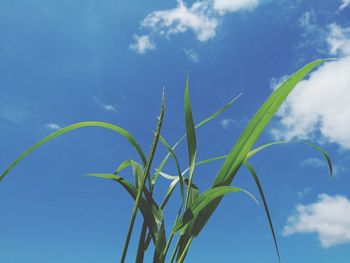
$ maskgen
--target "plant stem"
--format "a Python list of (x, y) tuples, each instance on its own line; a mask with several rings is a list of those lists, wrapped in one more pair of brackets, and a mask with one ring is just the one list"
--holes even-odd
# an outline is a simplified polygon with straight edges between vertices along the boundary
[(125, 242), (120, 262), (123, 263), (125, 262), (125, 260), (128, 248), (136, 217), (139, 204), (142, 193), (145, 186), (146, 181), (147, 177), (147, 174), (149, 174), (150, 169), (159, 139), (162, 122), (164, 114), (164, 91), (163, 93), (161, 111), (158, 120), (158, 122), (156, 130), (149, 155), (146, 164), (142, 178), (141, 184), (140, 184), (135, 201), (134, 207), (133, 208), (129, 226)]
[(182, 253), (182, 254), (177, 262), (180, 263), (182, 263), (184, 260), (186, 256), (190, 245), (194, 237), (192, 236), (191, 236), (186, 245), (186, 247), (185, 247), (183, 252)]

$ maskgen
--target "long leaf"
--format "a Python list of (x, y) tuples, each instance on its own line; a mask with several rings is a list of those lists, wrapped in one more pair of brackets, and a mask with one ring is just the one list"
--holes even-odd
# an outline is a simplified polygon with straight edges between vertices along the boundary
[[(290, 77), (277, 89), (275, 90), (260, 108), (248, 124), (244, 130), (236, 143), (232, 148), (228, 156), (225, 160), (212, 186), (213, 188), (230, 184), (234, 178), (237, 172), (245, 160), (247, 155), (271, 119), (285, 100), (289, 94), (300, 81), (313, 69), (326, 61), (327, 60), (318, 60), (308, 64), (299, 70)], [(199, 233), (211, 216), (221, 201), (222, 196), (211, 203), (191, 224), (187, 231), (194, 232), (193, 229), (196, 229), (195, 234)]]
[(104, 128), (109, 129), (118, 133), (127, 139), (136, 150), (144, 163), (146, 162), (145, 156), (141, 148), (134, 138), (129, 132), (122, 128), (118, 126), (109, 123), (101, 122), (97, 122), (91, 121), (89, 122), (81, 122), (70, 125), (63, 128), (57, 131), (52, 133), (38, 142), (33, 145), (14, 160), (7, 168), (0, 177), (0, 181), (5, 178), (6, 175), (24, 158), (39, 147), (53, 139), (57, 137), (70, 131), (85, 127), (100, 127)]
[[(190, 101), (189, 92), (188, 78), (187, 78), (184, 98), (185, 114), (185, 121), (186, 133), (188, 153), (189, 165), (190, 168), (189, 173), (189, 186), (191, 185), (194, 171), (196, 157), (197, 147), (196, 142), (195, 125), (194, 125)], [(191, 202), (190, 204), (191, 198), (191, 194), (190, 187), (189, 187), (187, 192), (185, 209), (186, 208), (191, 204)]]
[(274, 229), (268, 206), (260, 181), (255, 170), (252, 166), (248, 161), (243, 162), (250, 172), (256, 184), (260, 194), (261, 198), (262, 199), (265, 211), (268, 221), (269, 225), (274, 241), (274, 243), (277, 255), (279, 262), (281, 262), (278, 244)]
[(177, 232), (178, 231), (186, 225), (194, 218), (202, 212), (203, 212), (205, 208), (218, 198), (223, 196), (229, 193), (240, 192), (242, 192), (246, 194), (250, 197), (257, 203), (258, 203), (254, 196), (248, 192), (240, 188), (231, 186), (219, 186), (221, 187), (212, 188), (199, 195), (185, 212), (183, 216), (178, 221), (173, 230), (173, 231)]
[(163, 119), (165, 109), (164, 102), (164, 92), (163, 92), (161, 109), (160, 114), (158, 118), (158, 121), (156, 130), (152, 144), (150, 152), (148, 156), (143, 175), (140, 186), (138, 190), (133, 209), (128, 230), (123, 250), (121, 258), (121, 263), (124, 263), (129, 245), (130, 240), (134, 225), (136, 217), (137, 211), (143, 190), (144, 186), (145, 188), (145, 183), (150, 170), (158, 142), (159, 140)]

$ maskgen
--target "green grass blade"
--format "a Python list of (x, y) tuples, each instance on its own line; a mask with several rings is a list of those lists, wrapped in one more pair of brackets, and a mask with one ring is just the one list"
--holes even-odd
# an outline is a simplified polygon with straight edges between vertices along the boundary
[(275, 248), (279, 262), (281, 262), (279, 249), (277, 240), (274, 229), (271, 216), (269, 210), (267, 202), (259, 179), (255, 170), (252, 166), (248, 161), (243, 162), (250, 172), (256, 184), (260, 194), (261, 198), (262, 199), (265, 211), (268, 221), (271, 232), (273, 237)]
[[(197, 147), (196, 141), (195, 126), (193, 121), (193, 117), (192, 113), (190, 100), (189, 93), (189, 85), (188, 83), (189, 81), (187, 77), (184, 99), (185, 117), (186, 136), (187, 140), (188, 155), (190, 171), (189, 169), (189, 186), (192, 185), (191, 184), (193, 176), (195, 164), (196, 155)], [(190, 186), (189, 188), (187, 192), (185, 208), (187, 208), (190, 204), (191, 196)]]
[(184, 202), (185, 194), (184, 183), (184, 179), (181, 170), (179, 162), (177, 157), (175, 153), (171, 147), (162, 136), (160, 136), (160, 140), (162, 143), (166, 148), (169, 152), (173, 158), (175, 162), (178, 174), (178, 176), (180, 184), (181, 194), (182, 199), (181, 208)]
[[(232, 105), (242, 94), (242, 93), (230, 101), (225, 105), (217, 111), (199, 123), (195, 126), (195, 130), (209, 121), (213, 119), (222, 113)], [(155, 182), (156, 181), (160, 171), (162, 170), (165, 164), (171, 155), (169, 152), (164, 158), (161, 163), (157, 169), (156, 173), (155, 173), (152, 182), (153, 180), (153, 186)], [(184, 135), (178, 140), (172, 148), (173, 152), (177, 147), (186, 137), (186, 135)]]
[(319, 146), (306, 141), (303, 141), (303, 143), (307, 145), (312, 147), (320, 152), (324, 157), (326, 159), (329, 170), (330, 176), (334, 175), (333, 174), (333, 169), (331, 160), (329, 156), (325, 150), (321, 147)]
[[(232, 148), (228, 156), (225, 160), (212, 186), (215, 187), (229, 185), (234, 178), (237, 172), (245, 160), (249, 152), (256, 142), (267, 125), (289, 94), (300, 81), (313, 69), (326, 61), (327, 60), (318, 60), (308, 64), (300, 69), (290, 77), (277, 89), (273, 92), (256, 113), (244, 130), (238, 140)], [(218, 198), (197, 218), (193, 221), (192, 226), (188, 229), (195, 228), (203, 228), (206, 223), (213, 213), (220, 202), (222, 198)]]
[(165, 109), (164, 100), (164, 94), (163, 92), (162, 101), (162, 102), (160, 114), (158, 118), (158, 121), (156, 130), (152, 144), (150, 152), (148, 156), (143, 175), (140, 187), (138, 190), (133, 209), (128, 230), (123, 250), (121, 258), (121, 263), (124, 263), (129, 245), (130, 240), (134, 225), (137, 213), (137, 211), (143, 190), (144, 189), (146, 180), (150, 170), (158, 142), (159, 140), (163, 119)]
[(114, 173), (116, 175), (118, 174), (123, 170), (130, 166), (131, 166), (132, 159), (131, 161), (131, 159), (127, 159), (129, 160), (126, 160), (120, 164), (117, 168)]
[(91, 121), (89, 122), (81, 122), (70, 125), (63, 128), (57, 131), (52, 133), (38, 142), (33, 145), (14, 160), (2, 174), (0, 177), (0, 181), (5, 178), (6, 175), (24, 158), (39, 147), (53, 139), (61, 135), (74, 130), (85, 127), (100, 127), (104, 128), (109, 129), (118, 133), (127, 139), (136, 150), (141, 158), (143, 162), (147, 162), (145, 156), (141, 148), (137, 142), (134, 138), (129, 132), (122, 128), (118, 126), (109, 123), (101, 122), (97, 122)]
[(153, 263), (163, 263), (165, 259), (165, 255), (163, 253), (164, 250), (166, 245), (166, 238), (164, 221), (162, 221), (159, 231), (159, 233), (155, 247)]
[[(204, 211), (207, 206), (211, 204), (214, 200), (227, 194), (237, 192), (242, 192), (246, 194), (252, 198), (256, 203), (258, 203), (254, 196), (248, 192), (240, 188), (231, 186), (219, 186), (221, 187), (212, 188), (206, 191), (199, 195), (185, 212), (184, 214), (178, 221), (174, 227), (174, 232), (178, 231), (190, 222), (194, 218)], [(193, 229), (195, 233), (197, 229)]]
[[(152, 237), (152, 239), (155, 243), (158, 233), (158, 228), (157, 223), (159, 215), (150, 205), (142, 196), (140, 199), (140, 206), (139, 206), (142, 214), (146, 221)], [(119, 183), (130, 195), (135, 201), (137, 195), (137, 191), (138, 192), (135, 186), (125, 178), (112, 174), (92, 173), (91, 174), (87, 174), (87, 176), (97, 177), (100, 178), (109, 179)]]
[(196, 129), (203, 125), (209, 121), (213, 119), (222, 113), (234, 103), (243, 93), (240, 93), (240, 94), (227, 103), (226, 105), (217, 111), (213, 114), (208, 117), (195, 126)]

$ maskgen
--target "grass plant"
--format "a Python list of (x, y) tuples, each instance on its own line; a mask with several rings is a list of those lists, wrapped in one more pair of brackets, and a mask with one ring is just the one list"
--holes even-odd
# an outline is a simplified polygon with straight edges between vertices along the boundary
[[(249, 159), (266, 148), (287, 142), (283, 141), (272, 142), (253, 149), (255, 143), (271, 119), (292, 90), (307, 74), (326, 60), (318, 60), (308, 64), (289, 77), (280, 87), (273, 92), (256, 113), (245, 128), (228, 154), (197, 162), (197, 150), (196, 129), (205, 124), (223, 112), (235, 102), (240, 95), (233, 99), (216, 112), (196, 125), (194, 124), (190, 100), (188, 78), (186, 84), (184, 98), (185, 124), (185, 135), (179, 139), (172, 148), (161, 134), (163, 119), (165, 108), (164, 93), (162, 99), (161, 108), (151, 148), (147, 157), (135, 138), (126, 130), (113, 124), (102, 122), (81, 122), (63, 128), (42, 139), (24, 152), (10, 164), (0, 177), (0, 182), (25, 157), (39, 147), (58, 136), (73, 130), (93, 126), (112, 130), (125, 138), (135, 148), (140, 160), (127, 160), (121, 163), (115, 171), (110, 173), (92, 173), (87, 175), (115, 181), (123, 187), (134, 201), (129, 225), (124, 245), (121, 249), (121, 257), (120, 262), (125, 262), (138, 211), (144, 219), (140, 234), (135, 262), (143, 262), (145, 253), (153, 249), (153, 262), (184, 262), (189, 252), (191, 244), (205, 226), (224, 196), (231, 193), (244, 193), (254, 201), (258, 202), (255, 197), (245, 190), (231, 185), (238, 171), (243, 165), (248, 169), (256, 184), (273, 238), (278, 261), (280, 261), (280, 254), (276, 236), (268, 206), (263, 189), (258, 176)], [(218, 160), (224, 160), (210, 188), (202, 191), (195, 185), (195, 170), (197, 166)], [(166, 230), (166, 222), (163, 212), (176, 187), (180, 188), (181, 195), (176, 217), (168, 232)], [(153, 194), (160, 175), (171, 182), (162, 201), (155, 200)], [(186, 140), (187, 144), (188, 160), (187, 169), (182, 170), (176, 152), (177, 146)], [(160, 143), (169, 151), (158, 167), (153, 165), (153, 161), (157, 148)], [(177, 176), (172, 176), (163, 172), (164, 166), (171, 157), (176, 163)], [(331, 176), (332, 174), (332, 165), (329, 157), (325, 151), (320, 147), (307, 142), (302, 142), (321, 152), (327, 162)], [(130, 167), (134, 178), (134, 182), (120, 176), (119, 172)], [(154, 173), (152, 167), (157, 167)]]

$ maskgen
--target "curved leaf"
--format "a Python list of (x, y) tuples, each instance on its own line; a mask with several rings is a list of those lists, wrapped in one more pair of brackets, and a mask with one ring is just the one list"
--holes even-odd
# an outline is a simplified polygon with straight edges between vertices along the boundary
[[(299, 82), (311, 71), (311, 70), (328, 60), (316, 60), (303, 67), (291, 76), (277, 89), (273, 92), (256, 113), (250, 121), (231, 150), (227, 158), (226, 158), (217, 175), (212, 186), (214, 188), (231, 184), (237, 172), (245, 160), (249, 152), (256, 142), (267, 125), (290, 93)], [(196, 233), (198, 233), (205, 225), (219, 204), (223, 196), (221, 196), (208, 205), (204, 211), (195, 218), (187, 229), (187, 233), (194, 233), (193, 229), (197, 229)]]
[(281, 262), (280, 256), (277, 239), (275, 233), (272, 221), (267, 203), (261, 184), (256, 172), (252, 166), (248, 161), (243, 162), (250, 172), (252, 176), (253, 177), (258, 189), (263, 202), (264, 207), (265, 211), (268, 221), (269, 225), (274, 241), (274, 243), (277, 255), (279, 262)]
[[(185, 212), (184, 214), (178, 221), (174, 227), (173, 231), (175, 232), (179, 230), (189, 223), (189, 222), (199, 214), (209, 205), (218, 198), (230, 193), (238, 192), (242, 192), (246, 194), (250, 197), (257, 203), (258, 203), (254, 196), (248, 192), (240, 188), (231, 186), (222, 186), (218, 187), (212, 188), (199, 195)], [(193, 231), (194, 236), (196, 236), (196, 228), (194, 228)]]
[(70, 131), (85, 127), (100, 127), (104, 128), (109, 129), (118, 133), (127, 139), (136, 150), (141, 158), (143, 162), (146, 162), (145, 156), (141, 148), (134, 138), (129, 132), (122, 128), (118, 126), (109, 123), (101, 122), (97, 122), (92, 121), (88, 122), (81, 122), (70, 125), (63, 128), (57, 131), (52, 133), (38, 142), (33, 145), (13, 161), (3, 173), (0, 177), (0, 181), (24, 158), (39, 147), (51, 140), (61, 135)]

